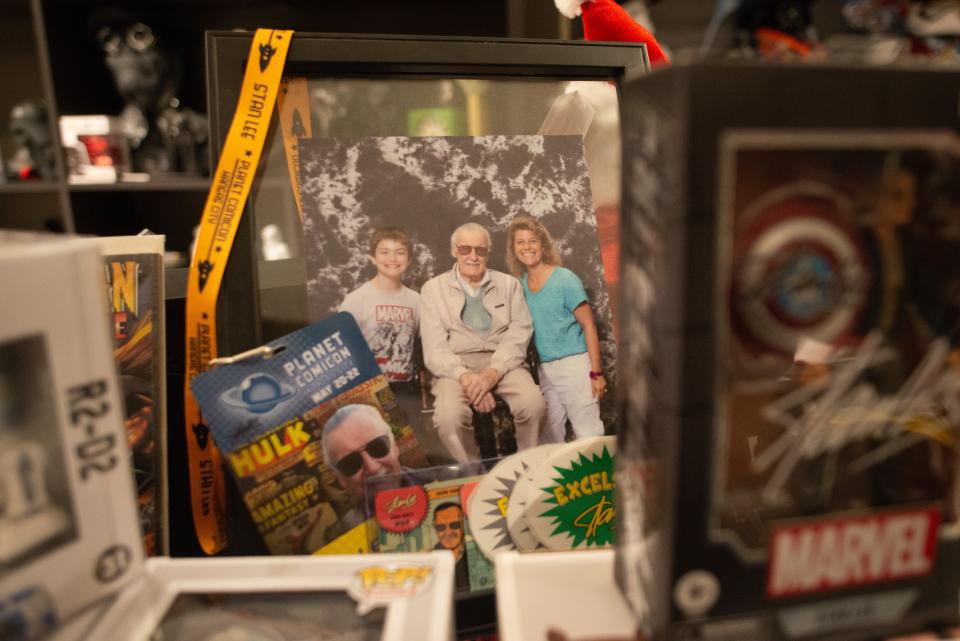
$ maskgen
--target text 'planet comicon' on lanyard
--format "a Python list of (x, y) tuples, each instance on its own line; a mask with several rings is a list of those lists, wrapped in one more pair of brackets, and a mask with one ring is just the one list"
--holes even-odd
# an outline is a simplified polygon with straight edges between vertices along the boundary
[(216, 340), (216, 304), (228, 258), (259, 161), (280, 87), (283, 68), (294, 31), (258, 29), (254, 35), (241, 87), (240, 97), (212, 181), (199, 226), (196, 248), (191, 261), (186, 299), (186, 376), (184, 394), (186, 435), (193, 518), (199, 544), (207, 555), (224, 549), (228, 543), (224, 483), (220, 454), (213, 443), (190, 388), (192, 379), (205, 370), (211, 360), (217, 357)]

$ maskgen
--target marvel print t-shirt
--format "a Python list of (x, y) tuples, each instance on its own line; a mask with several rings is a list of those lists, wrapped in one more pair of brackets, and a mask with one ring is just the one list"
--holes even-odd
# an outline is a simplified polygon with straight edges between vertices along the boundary
[(418, 332), (420, 297), (418, 293), (406, 287), (395, 293), (385, 292), (375, 287), (370, 281), (347, 295), (339, 308), (354, 316), (382, 371), (390, 381), (403, 382), (412, 380), (414, 365), (414, 344)]

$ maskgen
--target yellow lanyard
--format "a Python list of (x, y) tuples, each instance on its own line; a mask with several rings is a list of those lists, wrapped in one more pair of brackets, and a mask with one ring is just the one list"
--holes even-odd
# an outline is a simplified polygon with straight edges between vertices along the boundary
[(279, 122), (284, 145), (291, 185), (299, 218), (303, 222), (302, 203), (299, 176), (299, 155), (298, 138), (312, 138), (312, 122), (310, 116), (307, 80), (305, 77), (293, 77), (282, 81), (280, 93), (278, 96)]
[(224, 483), (220, 454), (213, 443), (190, 388), (191, 379), (204, 371), (211, 360), (217, 357), (216, 340), (216, 304), (227, 262), (263, 148), (280, 86), (283, 67), (294, 31), (258, 29), (254, 35), (237, 106), (215, 171), (200, 223), (194, 255), (191, 262), (186, 299), (186, 378), (184, 394), (186, 435), (193, 519), (199, 543), (206, 554), (213, 554), (225, 548), (228, 542)]

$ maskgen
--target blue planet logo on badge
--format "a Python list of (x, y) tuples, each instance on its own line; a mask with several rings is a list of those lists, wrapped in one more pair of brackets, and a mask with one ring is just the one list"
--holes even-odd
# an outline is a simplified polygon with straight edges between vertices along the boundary
[(287, 384), (279, 382), (268, 374), (258, 373), (248, 377), (237, 387), (231, 389), (224, 393), (221, 398), (228, 405), (257, 414), (264, 414), (274, 409), (277, 405), (293, 396), (295, 392), (294, 388)]

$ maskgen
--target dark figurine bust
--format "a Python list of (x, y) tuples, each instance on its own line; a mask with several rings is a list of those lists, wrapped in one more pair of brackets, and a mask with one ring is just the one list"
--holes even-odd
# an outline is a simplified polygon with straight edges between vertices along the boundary
[(126, 104), (120, 115), (124, 131), (131, 145), (134, 169), (154, 175), (173, 173), (205, 174), (208, 131), (205, 117), (181, 106), (180, 100), (176, 96), (178, 85), (178, 73), (173, 54), (161, 47), (152, 29), (142, 22), (128, 22), (101, 27), (97, 32), (97, 37), (105, 54), (105, 60), (118, 92)]
[(42, 101), (32, 100), (18, 103), (11, 109), (9, 121), (9, 131), (17, 147), (8, 163), (8, 172), (14, 177), (22, 179), (37, 178), (45, 180), (53, 180), (55, 171), (54, 147), (51, 136), (46, 106)]

